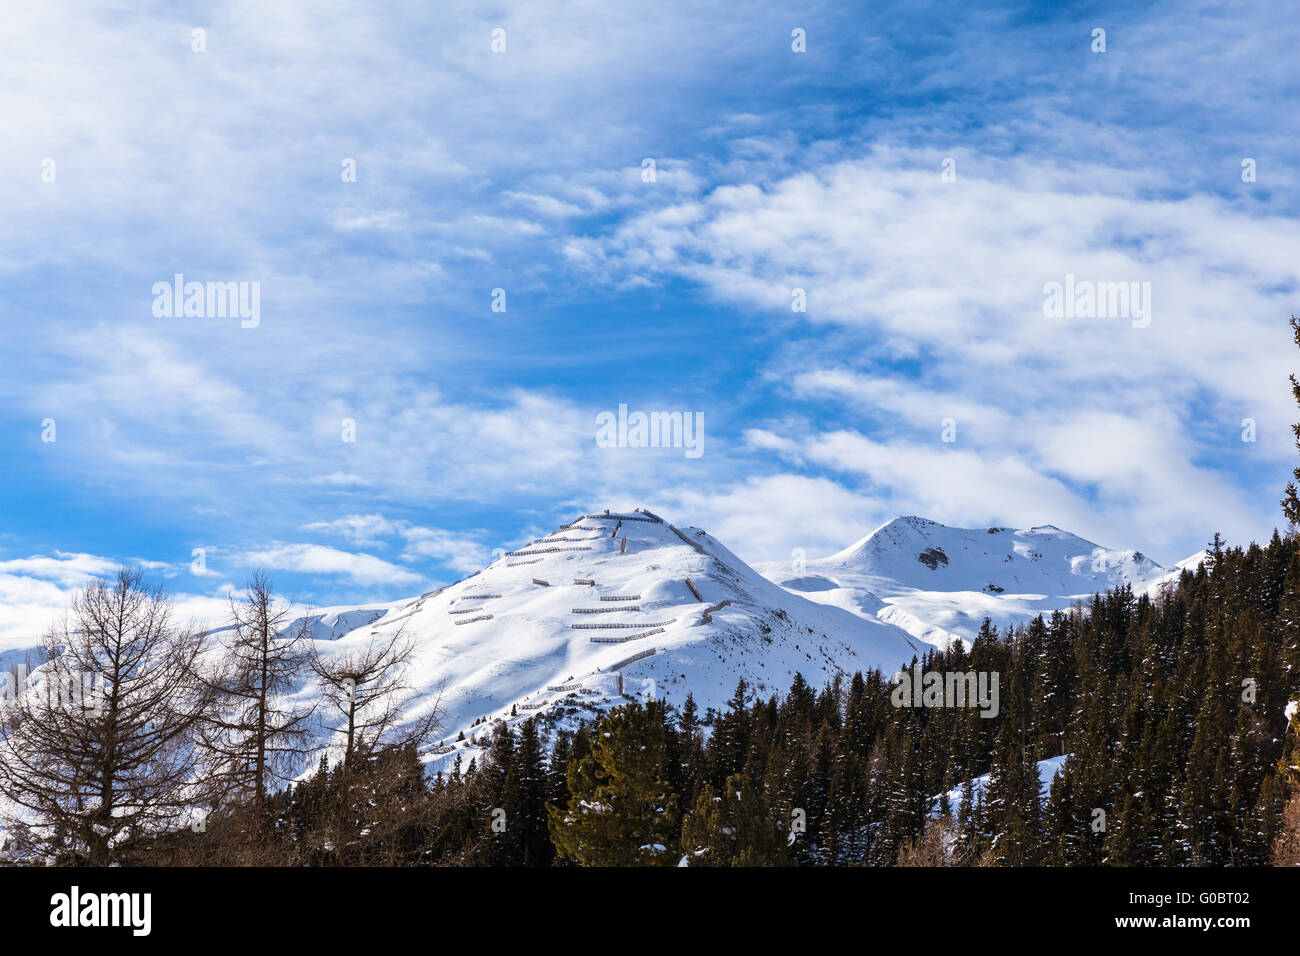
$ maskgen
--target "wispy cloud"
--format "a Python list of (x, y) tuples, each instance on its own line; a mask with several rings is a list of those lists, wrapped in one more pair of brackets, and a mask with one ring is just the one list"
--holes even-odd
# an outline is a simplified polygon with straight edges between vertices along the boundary
[(410, 562), (431, 560), (459, 573), (474, 570), (491, 560), (491, 550), (482, 542), (486, 532), (481, 529), (467, 533), (416, 525), (404, 520), (391, 520), (378, 514), (351, 514), (329, 521), (312, 522), (303, 526), (303, 530), (342, 537), (355, 544), (384, 547), (388, 539), (400, 539), (402, 546), (400, 560)]
[[(761, 310), (779, 327), (821, 326), (819, 339), (790, 346), (770, 373), (773, 384), (809, 404), (839, 402), (836, 422), (865, 418), (872, 438), (839, 428), (792, 445), (778, 427), (750, 432), (750, 447), (869, 477), (879, 492), (930, 515), (977, 521), (994, 509), (1052, 514), (1088, 527), (1136, 529), (1162, 545), (1187, 546), (1213, 526), (1239, 537), (1262, 533), (1272, 515), (1234, 475), (1267, 460), (1279, 467), (1293, 454), (1286, 376), (1292, 364), (1285, 321), (1300, 281), (1300, 227), (1214, 198), (1155, 199), (1131, 183), (1083, 188), (1076, 171), (1029, 158), (1001, 163), (998, 179), (976, 171), (952, 183), (942, 181), (939, 153), (889, 150), (799, 174), (766, 187), (720, 187), (697, 201), (626, 222), (598, 245), (604, 269), (664, 282), (686, 277), (734, 307)], [(1044, 285), (1069, 275), (1095, 282), (1150, 282), (1152, 311), (1150, 327), (1138, 327), (1125, 316), (1065, 319), (1044, 316)], [(795, 289), (806, 295), (807, 313), (791, 310)], [(1244, 418), (1255, 421), (1254, 443), (1242, 442)], [(953, 439), (943, 442), (944, 421), (954, 422)]]
[(291, 543), (273, 545), (240, 553), (235, 557), (243, 565), (315, 575), (339, 576), (358, 585), (388, 585), (411, 586), (420, 584), (424, 579), (418, 573), (367, 553), (355, 553), (319, 544)]
[[(306, 587), (399, 594), (443, 572), (470, 570), (500, 544), (576, 502), (659, 506), (712, 529), (749, 559), (782, 559), (793, 546), (838, 548), (898, 510), (961, 522), (1054, 523), (1094, 538), (1176, 559), (1219, 527), (1238, 540), (1267, 533), (1291, 462), (1288, 329), (1300, 272), (1294, 112), (1276, 108), (1300, 88), (1293, 55), (1300, 26), (1263, 3), (1159, 3), (1088, 11), (982, 2), (949, 9), (889, 2), (871, 15), (818, 2), (794, 11), (763, 5), (626, 7), (539, 3), (486, 11), (472, 4), (223, 3), (137, 10), (56, 1), (7, 10), (0, 60), (14, 66), (0, 90), (0, 177), (7, 185), (0, 222), (1, 423), (8, 437), (0, 486), (17, 513), (46, 515), (40, 530), (12, 522), (22, 554), (137, 552), (180, 580), (192, 547), (206, 547), (221, 578), (260, 556)], [(709, 440), (700, 461), (595, 447), (594, 414), (621, 404), (703, 411)], [(179, 272), (197, 281), (259, 281), (263, 321), (255, 330), (217, 319), (155, 319), (149, 290)], [(1042, 286), (1065, 278), (1151, 282), (1152, 323), (1045, 318)], [(73, 584), (73, 562), (55, 558), (60, 580), (13, 568), (33, 591)], [(1088, 50), (1092, 20), (1109, 31), (1106, 55)], [(792, 27), (807, 28), (808, 53), (790, 51)], [(508, 52), (490, 51), (494, 27), (506, 29)], [(40, 441), (43, 420), (57, 421), (58, 442)], [(791, 312), (793, 289), (804, 289), (807, 312)], [(1242, 182), (1244, 158), (1257, 161), (1257, 181)], [(207, 51), (192, 52), (192, 29), (202, 27)], [(1242, 443), (1243, 419), (1255, 422), (1257, 442)]]
[[(174, 568), (164, 563), (129, 559), (121, 561), (99, 555), (57, 553), (0, 561), (0, 651), (35, 649), (50, 628), (66, 611), (75, 592), (99, 578), (111, 577), (121, 566), (143, 567), (158, 581), (160, 573), (174, 572)], [(174, 590), (168, 595), (174, 606), (174, 622), (181, 627), (190, 623), (207, 624), (224, 620), (229, 612), (228, 597), (231, 587), (227, 582), (204, 595)]]

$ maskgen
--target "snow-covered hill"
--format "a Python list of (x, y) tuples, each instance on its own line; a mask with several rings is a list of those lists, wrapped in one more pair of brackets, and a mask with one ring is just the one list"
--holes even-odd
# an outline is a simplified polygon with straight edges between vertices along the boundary
[[(1135, 550), (1107, 549), (1050, 525), (1021, 530), (997, 527), (973, 529), (952, 528), (920, 517), (895, 518), (841, 552), (797, 566), (789, 564), (760, 564), (755, 567), (773, 581), (813, 601), (898, 626), (920, 640), (943, 648), (955, 637), (970, 642), (986, 616), (1001, 628), (1026, 621), (1039, 614), (1070, 607), (1075, 601), (1126, 583), (1141, 593), (1177, 577), (1182, 566), (1168, 569)], [(1199, 555), (1182, 564), (1195, 563)]]
[(590, 514), (500, 559), (463, 581), (396, 606), (372, 623), (319, 647), (325, 653), (346, 653), (348, 648), (400, 627), (417, 642), (412, 680), (425, 702), (437, 698), (444, 713), (444, 737), (448, 748), (462, 730), (471, 737), (477, 719), (521, 719), (538, 712), (569, 720), (617, 702), (620, 678), (625, 694), (656, 694), (680, 705), (690, 691), (702, 708), (722, 706), (741, 677), (761, 693), (785, 692), (796, 670), (817, 687), (838, 673), (870, 668), (894, 669), (911, 659), (917, 647), (903, 631), (889, 623), (810, 601), (765, 579), (705, 532), (694, 528), (678, 529), (648, 512)]
[[(986, 615), (1003, 629), (1125, 583), (1148, 592), (1197, 563), (1201, 555), (1168, 569), (1136, 551), (1106, 549), (1055, 527), (958, 529), (917, 517), (898, 517), (837, 554), (794, 568), (788, 565), (749, 565), (697, 528), (678, 529), (650, 512), (588, 514), (497, 561), (461, 582), (405, 602), (356, 610), (379, 618), (319, 647), (325, 653), (346, 653), (348, 648), (400, 627), (417, 642), (413, 681), (425, 703), (436, 698), (445, 714), (441, 763), (468, 749), (498, 718), (516, 722), (536, 713), (569, 723), (619, 702), (620, 681), (624, 694), (654, 694), (680, 704), (689, 691), (702, 709), (723, 706), (741, 677), (760, 693), (783, 693), (797, 670), (816, 687), (839, 673), (875, 667), (890, 673), (926, 647), (974, 637)], [(330, 621), (348, 619), (341, 609), (330, 609)]]

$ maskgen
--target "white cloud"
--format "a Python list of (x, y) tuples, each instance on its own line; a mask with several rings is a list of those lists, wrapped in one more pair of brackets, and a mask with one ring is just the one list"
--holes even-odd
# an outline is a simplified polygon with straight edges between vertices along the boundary
[(466, 572), (477, 570), (491, 561), (491, 552), (476, 536), (420, 527), (409, 527), (403, 530), (407, 545), (401, 556), (403, 560), (414, 560), (418, 558), (431, 558), (459, 572)]
[(884, 521), (882, 503), (868, 494), (859, 494), (828, 478), (778, 472), (715, 488), (680, 486), (665, 489), (649, 506), (675, 516), (675, 520), (703, 528), (748, 563), (789, 560), (793, 549), (801, 547), (809, 558), (838, 551)]
[[(163, 562), (120, 561), (92, 554), (56, 552), (52, 555), (36, 555), (25, 558), (0, 561), (0, 652), (36, 648), (50, 628), (64, 615), (75, 592), (98, 578), (110, 577), (124, 564), (152, 570), (167, 569), (173, 567)], [(179, 627), (192, 623), (203, 625), (225, 620), (229, 612), (229, 605), (225, 596), (231, 589), (228, 583), (214, 590), (213, 596), (178, 593), (169, 594), (174, 607), (173, 620)]]
[(0, 574), (25, 576), (43, 579), (64, 588), (84, 585), (94, 578), (113, 573), (120, 565), (109, 559), (85, 553), (55, 552), (53, 556), (38, 556), (0, 561)]
[(513, 200), (530, 206), (543, 215), (556, 218), (566, 218), (583, 214), (583, 210), (575, 204), (558, 199), (552, 196), (514, 191), (510, 191), (505, 194)]
[(379, 230), (386, 230), (395, 228), (406, 220), (406, 214), (398, 210), (385, 210), (362, 215), (343, 217), (335, 221), (335, 227), (342, 231)]
[(399, 529), (396, 525), (378, 514), (350, 514), (331, 521), (321, 521), (309, 523), (302, 526), (303, 530), (338, 535), (356, 544), (373, 545), (380, 543), (382, 539), (396, 534)]
[[(762, 185), (727, 186), (676, 206), (635, 217), (584, 249), (612, 281), (690, 279), (735, 308), (767, 314), (778, 328), (810, 322), (821, 334), (788, 346), (769, 372), (772, 380), (806, 401), (831, 402), (830, 422), (869, 419), (861, 431), (813, 426), (814, 439), (797, 444), (803, 459), (870, 478), (873, 490), (939, 520), (1011, 508), (1087, 533), (1089, 528), (1145, 538), (1147, 548), (1183, 550), (1218, 527), (1239, 540), (1267, 534), (1277, 519), (1275, 488), (1263, 493), (1241, 477), (1268, 462), (1281, 482), (1294, 452), (1288, 426), (1294, 415), (1285, 381), (1294, 357), (1286, 322), (1300, 278), (1300, 225), (1213, 197), (1153, 198), (1140, 181), (1084, 175), (1078, 167), (1038, 157), (969, 163), (955, 184), (941, 181), (939, 152), (884, 148)], [(1081, 280), (1151, 282), (1152, 322), (1137, 329), (1129, 318), (1054, 319), (1043, 316), (1043, 285), (1069, 274)], [(788, 429), (769, 425), (747, 431), (749, 447), (793, 456)], [(954, 419), (961, 437), (952, 449), (938, 442), (943, 419)], [(1242, 417), (1258, 421), (1258, 444), (1240, 442)], [(793, 288), (807, 290), (808, 313), (790, 312)]]
[(390, 585), (411, 586), (420, 584), (424, 579), (419, 574), (366, 553), (355, 553), (317, 544), (291, 543), (244, 551), (237, 556), (237, 561), (244, 565), (316, 575), (337, 576), (359, 585)]
[(340, 472), (334, 472), (327, 475), (316, 476), (308, 480), (313, 484), (338, 487), (363, 486), (367, 484), (366, 480), (357, 475)]
[[(1157, 5), (1114, 32), (1111, 54), (1062, 62), (1057, 37), (1074, 26), (1051, 15), (1028, 24), (1005, 10), (957, 10), (926, 50), (909, 43), (915, 17), (883, 15), (869, 37), (842, 29), (829, 8), (813, 8), (812, 54), (792, 63), (782, 14), (759, 5), (600, 10), (586, 3), (521, 5), (489, 19), (471, 4), (400, 3), (369, 11), (297, 1), (220, 3), (208, 11), (209, 53), (192, 55), (185, 16), (156, 11), (130, 17), (56, 0), (8, 10), (0, 60), (58, 64), (0, 88), (0, 178), (12, 184), (0, 222), (0, 264), (13, 312), (41, 319), (5, 323), (9, 375), (0, 376), (0, 399), (20, 420), (60, 419), (60, 441), (39, 462), (56, 481), (95, 481), (109, 507), (208, 518), (230, 553), (344, 510), (366, 516), (397, 501), (543, 510), (560, 500), (690, 487), (705, 516), (739, 508), (728, 524), (759, 548), (785, 548), (786, 532), (746, 524), (745, 502), (765, 502), (811, 528), (799, 490), (816, 491), (850, 520), (892, 508), (975, 516), (1023, 492), (1015, 507), (1086, 534), (1089, 521), (1154, 550), (1223, 516), (1235, 538), (1258, 532), (1276, 506), (1266, 478), (1291, 460), (1287, 312), (1294, 309), (1300, 231), (1288, 214), (1293, 119), (1257, 94), (1294, 92), (1295, 24), (1256, 4), (1229, 18), (1212, 5)], [(513, 359), (518, 306), (589, 305), (607, 292), (582, 278), (623, 291), (696, 285), (747, 322), (766, 317), (785, 346), (739, 354), (763, 368), (730, 432), (723, 415), (739, 400), (728, 377), (704, 394), (711, 435), (701, 463), (594, 451), (587, 395), (658, 369), (618, 355), (594, 376), (563, 349)], [(148, 287), (180, 269), (192, 277), (261, 280), (264, 320), (259, 330), (150, 319)], [(1043, 320), (1041, 285), (1070, 271), (1082, 277), (1150, 279), (1155, 297), (1153, 326)], [(362, 545), (401, 541), (402, 555), (468, 567), (482, 551), (478, 533), (357, 536)], [(1260, 155), (1259, 188), (1237, 192), (1237, 151)], [(486, 318), (487, 290), (506, 283), (513, 311), (498, 324)], [(958, 448), (935, 447), (940, 418), (958, 420)], [(1243, 449), (1236, 432), (1242, 416), (1258, 419), (1259, 445)], [(511, 39), (507, 57), (488, 52), (488, 30), (501, 24)], [(792, 286), (808, 289), (809, 313), (789, 313)], [(42, 156), (58, 159), (58, 183), (39, 182)], [(958, 182), (939, 181), (940, 158), (957, 157)], [(753, 478), (780, 466), (832, 473)], [(358, 442), (339, 441), (340, 419), (356, 419)], [(343, 158), (357, 159), (357, 183), (339, 181)], [(865, 83), (888, 109), (859, 109)], [(656, 159), (657, 182), (642, 182), (640, 160)], [(249, 136), (250, 110), (275, 136)]]
[(303, 530), (338, 535), (357, 545), (382, 546), (385, 538), (401, 538), (404, 542), (404, 548), (400, 555), (401, 560), (411, 562), (421, 559), (432, 559), (460, 572), (476, 570), (491, 560), (491, 552), (480, 540), (485, 533), (481, 530), (467, 533), (420, 526), (404, 520), (392, 521), (378, 514), (349, 514), (329, 522), (313, 522), (303, 526)]

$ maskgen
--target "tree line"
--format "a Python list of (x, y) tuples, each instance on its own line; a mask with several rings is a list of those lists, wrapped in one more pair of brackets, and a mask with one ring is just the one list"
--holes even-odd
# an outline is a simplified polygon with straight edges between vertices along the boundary
[[(1228, 549), (1217, 536), (1203, 565), (1157, 595), (1136, 595), (1126, 586), (1001, 634), (987, 622), (969, 650), (958, 643), (913, 662), (932, 672), (998, 672), (1002, 697), (996, 718), (982, 717), (979, 707), (896, 707), (890, 678), (876, 670), (844, 676), (817, 690), (797, 674), (785, 696), (759, 697), (741, 682), (725, 707), (701, 712), (689, 694), (679, 708), (661, 700), (628, 700), (599, 718), (570, 728), (543, 716), (494, 724), (479, 750), (459, 750), (451, 767), (427, 780), (413, 749), (368, 768), (365, 786), (348, 788), (346, 770), (323, 762), (312, 778), (276, 793), (272, 809), (277, 859), (303, 863), (523, 866), (606, 865), (937, 865), (1252, 865), (1300, 861), (1300, 756), (1283, 712), (1300, 684), (1300, 539), (1275, 534), (1267, 545)], [(1054, 779), (1040, 783), (1038, 761), (1066, 756)]]
[[(926, 673), (998, 673), (1001, 705), (991, 719), (976, 707), (901, 707), (890, 677), (876, 670), (841, 676), (818, 690), (797, 674), (784, 696), (758, 697), (742, 680), (724, 707), (701, 711), (694, 701), (628, 700), (597, 719), (573, 725), (547, 715), (493, 725), (431, 778), (423, 760), (438, 728), (437, 702), (418, 699), (407, 682), (412, 644), (398, 630), (322, 657), (303, 628), (285, 633), (290, 611), (260, 573), (233, 606), (228, 628), (201, 634), (176, 624), (166, 596), (130, 570), (78, 593), (64, 622), (50, 633), (26, 693), (9, 696), (0, 727), (0, 783), (10, 856), (59, 864), (470, 865), (950, 865), (1245, 865), (1300, 861), (1300, 757), (1283, 712), (1300, 688), (1300, 538), (1275, 534), (1266, 545), (1229, 548), (1216, 536), (1202, 565), (1156, 595), (1136, 595), (1126, 586), (1000, 634), (987, 620), (969, 650), (959, 642), (910, 662)], [(88, 671), (103, 678), (78, 700), (57, 692)], [(1040, 782), (1039, 761), (1064, 756), (1054, 778)], [(332, 740), (310, 774), (302, 774), (320, 739)], [(317, 690), (308, 703), (293, 691), (307, 679)]]

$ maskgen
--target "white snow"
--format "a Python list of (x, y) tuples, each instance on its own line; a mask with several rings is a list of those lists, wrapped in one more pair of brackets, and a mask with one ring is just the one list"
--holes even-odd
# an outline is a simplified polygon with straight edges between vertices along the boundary
[[(1050, 789), (1051, 783), (1056, 773), (1062, 769), (1069, 754), (1050, 758), (1037, 762), (1037, 766), (1040, 785), (1040, 791), (1045, 799)], [(962, 801), (965, 788), (964, 784), (949, 790), (946, 794), (951, 812), (955, 815)], [(972, 779), (972, 793), (974, 801), (979, 801), (983, 796), (987, 788), (990, 776), (986, 774)], [(941, 814), (941, 796), (934, 796), (931, 805), (931, 815)]]
[[(674, 527), (648, 512), (584, 516), (455, 584), (405, 601), (300, 612), (321, 654), (339, 654), (400, 627), (417, 645), (408, 683), (417, 691), (411, 716), (437, 702), (444, 715), (441, 743), (429, 760), (438, 768), (479, 755), (495, 719), (517, 722), (536, 715), (570, 724), (619, 703), (619, 677), (627, 698), (666, 698), (678, 705), (692, 692), (701, 711), (723, 707), (742, 676), (757, 695), (785, 694), (796, 671), (816, 688), (840, 674), (875, 668), (891, 674), (928, 645), (972, 639), (985, 615), (1004, 628), (1121, 583), (1150, 589), (1177, 573), (1133, 551), (1107, 550), (1049, 525), (1024, 530), (951, 528), (913, 516), (895, 519), (836, 555), (810, 562), (797, 573), (786, 565), (762, 565), (762, 575), (697, 527)], [(315, 691), (305, 683), (295, 695), (308, 700)]]
[[(494, 720), (516, 721), (565, 710), (569, 722), (617, 704), (620, 672), (627, 697), (666, 697), (679, 706), (690, 691), (701, 709), (723, 706), (742, 676), (759, 695), (784, 694), (797, 671), (816, 687), (840, 674), (876, 667), (892, 672), (915, 654), (907, 633), (892, 624), (807, 600), (764, 578), (706, 533), (694, 528), (675, 528), (638, 512), (586, 517), (444, 589), (393, 606), (383, 617), (319, 647), (325, 653), (337, 653), (401, 626), (417, 646), (411, 682), (420, 692), (421, 707), (437, 700), (445, 715), (442, 752), (431, 759), (445, 768), (460, 752), (463, 764), (480, 752), (472, 739), (477, 733), (485, 744)], [(702, 602), (685, 582), (689, 576)], [(455, 743), (462, 730), (470, 741)]]
[(1136, 551), (1107, 549), (1048, 524), (1020, 531), (1008, 528), (958, 529), (919, 517), (896, 517), (846, 549), (796, 568), (788, 564), (758, 564), (757, 569), (775, 582), (818, 603), (839, 607), (861, 616), (893, 624), (920, 641), (943, 649), (956, 637), (970, 644), (986, 616), (1000, 629), (1066, 608), (1093, 595), (1128, 582), (1136, 592), (1151, 590), (1178, 574)]
[[(381, 604), (354, 606), (339, 606), (299, 611), (282, 626), (279, 632), (283, 635), (291, 635), (303, 632), (307, 638), (319, 641), (331, 641), (372, 623), (407, 602), (395, 602), (391, 604)], [(229, 630), (228, 626), (212, 627), (208, 633), (218, 635)]]

